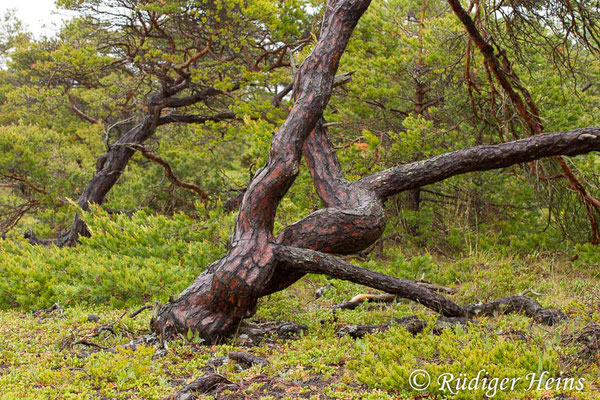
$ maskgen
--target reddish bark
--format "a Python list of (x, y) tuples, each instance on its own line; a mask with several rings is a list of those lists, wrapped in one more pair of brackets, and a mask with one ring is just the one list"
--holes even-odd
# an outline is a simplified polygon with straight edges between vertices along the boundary
[(340, 58), (358, 20), (369, 4), (369, 0), (330, 0), (326, 7), (320, 37), (312, 53), (304, 62), (296, 74), (294, 83), (295, 103), (288, 117), (274, 137), (267, 163), (256, 175), (250, 184), (244, 196), (232, 238), (232, 249), (224, 258), (211, 265), (176, 301), (163, 307), (153, 321), (154, 328), (164, 334), (192, 330), (198, 331), (204, 338), (211, 340), (230, 332), (238, 326), (243, 317), (253, 312), (258, 298), (263, 292), (275, 269), (273, 226), (277, 206), (298, 174), (304, 141), (316, 124), (329, 100)]

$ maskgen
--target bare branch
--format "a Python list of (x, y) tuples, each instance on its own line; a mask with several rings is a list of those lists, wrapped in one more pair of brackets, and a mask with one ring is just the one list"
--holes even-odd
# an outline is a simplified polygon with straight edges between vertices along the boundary
[(164, 168), (167, 179), (176, 186), (191, 190), (197, 193), (205, 204), (208, 200), (208, 195), (203, 189), (196, 185), (191, 183), (181, 181), (174, 173), (170, 165), (163, 159), (141, 145), (130, 145), (129, 147), (140, 152), (144, 157), (160, 165)]
[(163, 125), (170, 123), (184, 123), (203, 124), (207, 122), (220, 122), (226, 120), (233, 120), (238, 119), (235, 113), (231, 112), (224, 112), (210, 116), (193, 115), (185, 114), (181, 114), (173, 113), (161, 116), (159, 119), (157, 124), (158, 126)]
[(398, 193), (444, 180), (452, 176), (475, 171), (482, 171), (507, 167), (512, 165), (531, 161), (550, 156), (561, 155), (573, 156), (594, 151), (600, 151), (600, 128), (584, 128), (563, 132), (558, 132), (532, 136), (527, 138), (495, 145), (483, 145), (444, 154), (430, 159), (407, 164), (396, 167), (364, 177), (356, 183), (373, 189), (381, 199)]
[[(225, 94), (227, 92), (211, 87), (210, 87), (194, 93), (188, 96), (184, 97), (167, 98), (162, 101), (162, 105), (165, 107), (169, 107), (176, 108), (188, 106), (195, 104), (199, 102), (204, 101), (211, 97), (221, 94)], [(239, 84), (232, 88), (231, 91), (239, 89)]]
[(74, 101), (74, 100), (70, 94), (67, 95), (68, 98), (70, 110), (77, 116), (83, 120), (87, 122), (89, 122), (93, 124), (100, 124), (99, 120), (88, 115), (79, 109), (76, 105)]

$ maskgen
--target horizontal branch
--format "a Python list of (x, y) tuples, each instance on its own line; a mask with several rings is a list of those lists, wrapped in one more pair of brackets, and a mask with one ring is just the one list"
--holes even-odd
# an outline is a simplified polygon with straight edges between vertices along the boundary
[(226, 120), (232, 120), (237, 119), (236, 113), (230, 112), (223, 112), (210, 116), (193, 115), (183, 114), (179, 114), (173, 113), (161, 116), (158, 121), (157, 125), (163, 125), (171, 123), (180, 123), (203, 124), (207, 122), (220, 122)]
[[(51, 193), (50, 193), (45, 189), (38, 186), (31, 182), (29, 178), (17, 175), (10, 173), (0, 174), (1, 177), (22, 183), (28, 187), (32, 190), (43, 195), (47, 196), (52, 197)], [(60, 205), (67, 204), (66, 200), (60, 198), (55, 201)]]
[(600, 127), (591, 127), (562, 132), (543, 134), (501, 144), (477, 146), (440, 155), (430, 159), (406, 164), (367, 176), (358, 181), (357, 184), (375, 191), (382, 199), (401, 192), (438, 182), (453, 176), (469, 172), (480, 171), (502, 168), (521, 163), (529, 162), (546, 157), (560, 155), (573, 156), (595, 151), (600, 151)]
[(72, 112), (81, 119), (87, 122), (94, 124), (99, 124), (100, 122), (99, 120), (88, 115), (81, 110), (77, 107), (74, 100), (70, 94), (68, 95), (67, 95), (69, 103), (69, 107)]
[[(354, 339), (363, 337), (366, 335), (385, 331), (392, 327), (402, 327), (410, 333), (414, 335), (418, 334), (424, 331), (428, 324), (426, 321), (414, 315), (392, 320), (383, 324), (371, 325), (345, 325), (336, 330), (337, 336), (348, 335)], [(439, 335), (447, 328), (461, 326), (464, 330), (470, 325), (478, 322), (467, 318), (457, 317), (439, 317), (434, 323), (432, 329), (432, 333)]]
[[(195, 123), (202, 124), (208, 122), (220, 122), (226, 120), (231, 120), (239, 118), (234, 112), (223, 112), (212, 116), (207, 116), (193, 115), (172, 113), (160, 117), (158, 121), (158, 126), (170, 123)], [(165, 106), (176, 108), (194, 104), (222, 92), (213, 88), (209, 88), (190, 96), (183, 98), (173, 98), (165, 100)], [(334, 83), (334, 87), (340, 86), (350, 82), (352, 78), (353, 71), (335, 76)], [(279, 103), (293, 88), (293, 83), (289, 83), (283, 90), (274, 97), (274, 102)]]
[(146, 158), (160, 165), (164, 168), (166, 177), (170, 182), (176, 186), (191, 190), (197, 193), (202, 200), (205, 204), (208, 200), (208, 195), (203, 189), (196, 185), (191, 183), (181, 181), (174, 173), (170, 165), (163, 159), (157, 155), (153, 153), (144, 147), (140, 145), (132, 145), (131, 148), (138, 151)]
[(162, 105), (165, 107), (171, 107), (175, 108), (189, 106), (205, 100), (211, 97), (215, 96), (224, 92), (220, 90), (210, 87), (194, 93), (191, 95), (184, 97), (179, 97), (167, 98), (163, 100)]

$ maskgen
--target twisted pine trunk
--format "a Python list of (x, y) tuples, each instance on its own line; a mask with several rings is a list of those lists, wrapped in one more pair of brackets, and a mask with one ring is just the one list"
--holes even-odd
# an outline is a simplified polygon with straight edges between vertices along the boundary
[(275, 239), (273, 235), (273, 226), (277, 206), (298, 175), (304, 141), (316, 124), (329, 100), (340, 58), (359, 19), (369, 4), (370, 0), (330, 0), (325, 9), (320, 37), (312, 53), (298, 70), (294, 83), (295, 103), (288, 117), (274, 137), (267, 163), (256, 175), (250, 184), (243, 198), (232, 238), (232, 248), (225, 257), (208, 267), (206, 272), (197, 278), (191, 287), (184, 291), (175, 302), (163, 307), (153, 321), (154, 328), (164, 334), (193, 330), (199, 332), (204, 338), (211, 340), (228, 333), (237, 327), (242, 318), (253, 313), (258, 297), (262, 295), (276, 268), (276, 260), (274, 254)]
[[(383, 232), (385, 224), (382, 201), (389, 196), (436, 182), (458, 174), (504, 167), (558, 154), (575, 155), (600, 149), (600, 127), (541, 135), (499, 145), (479, 146), (400, 166), (350, 182), (345, 179), (321, 118), (330, 96), (339, 61), (354, 27), (369, 4), (369, 0), (329, 0), (325, 11), (320, 37), (313, 52), (300, 67), (294, 81), (295, 103), (287, 119), (274, 137), (267, 164), (256, 175), (245, 193), (232, 237), (232, 248), (225, 257), (212, 264), (174, 301), (159, 308), (152, 321), (153, 329), (166, 336), (193, 330), (210, 342), (235, 331), (243, 318), (253, 315), (259, 297), (284, 289), (307, 273), (321, 273), (374, 287), (411, 299), (447, 316), (467, 317), (498, 310), (523, 311), (548, 323), (561, 319), (561, 313), (543, 309), (537, 302), (522, 296), (509, 297), (484, 305), (462, 307), (427, 289), (396, 278), (370, 272), (323, 253), (348, 254), (363, 250), (375, 242)], [(273, 236), (273, 225), (277, 206), (297, 176), (302, 154), (306, 159), (318, 194), (326, 206), (284, 229), (277, 238)]]

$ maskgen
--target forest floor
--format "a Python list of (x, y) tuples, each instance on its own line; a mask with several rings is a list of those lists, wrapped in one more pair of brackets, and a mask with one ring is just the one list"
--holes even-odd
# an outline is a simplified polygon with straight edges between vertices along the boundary
[[(402, 300), (389, 304), (366, 303), (353, 310), (332, 310), (332, 306), (368, 290), (357, 285), (312, 275), (286, 290), (261, 300), (255, 321), (287, 321), (307, 325), (308, 332), (291, 338), (267, 337), (257, 344), (240, 334), (228, 342), (207, 346), (192, 335), (162, 344), (156, 340), (145, 344), (127, 345), (134, 340), (147, 337), (152, 309), (146, 309), (133, 318), (129, 314), (138, 307), (124, 309), (72, 304), (36, 313), (8, 310), (0, 312), (0, 399), (162, 399), (178, 391), (183, 386), (208, 373), (215, 373), (225, 378), (226, 384), (216, 387), (202, 398), (249, 399), (309, 398), (320, 399), (431, 399), (440, 398), (479, 399), (599, 399), (600, 390), (600, 269), (577, 269), (569, 259), (554, 255), (538, 255), (525, 258), (507, 255), (475, 254), (458, 259), (417, 255), (399, 263), (390, 249), (384, 256), (368, 262), (367, 267), (398, 276), (398, 268), (412, 276), (457, 289), (454, 299), (462, 304), (488, 300), (525, 291), (546, 307), (559, 308), (569, 315), (569, 320), (551, 327), (538, 324), (521, 314), (478, 319), (478, 324), (462, 328), (449, 328), (435, 335), (430, 328), (414, 336), (399, 326), (357, 339), (335, 333), (340, 327), (351, 324), (376, 324), (415, 314), (432, 322), (436, 316), (417, 304)], [(488, 379), (521, 378), (512, 390), (491, 384), (473, 390), (463, 387), (453, 392), (439, 383), (442, 375), (472, 379), (481, 371)], [(409, 378), (414, 370), (424, 370), (431, 376), (431, 385), (425, 392), (411, 388)], [(268, 363), (250, 366), (225, 358), (233, 351), (243, 351), (265, 359)], [(314, 294), (322, 287), (326, 288), (318, 299)], [(581, 390), (575, 386), (583, 378)]]

